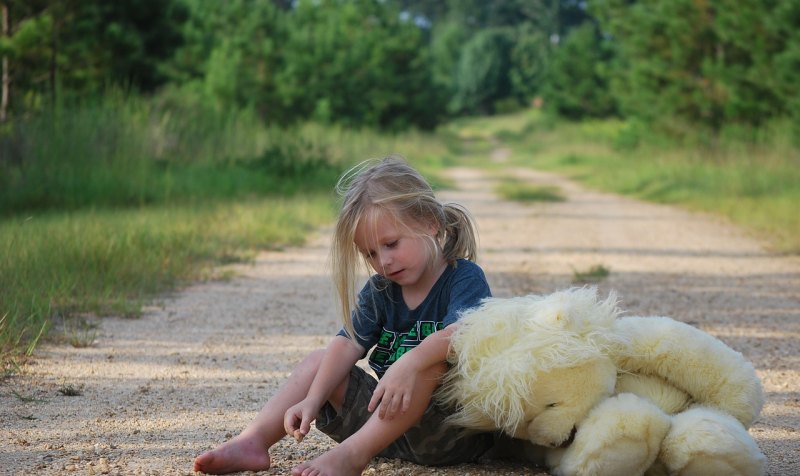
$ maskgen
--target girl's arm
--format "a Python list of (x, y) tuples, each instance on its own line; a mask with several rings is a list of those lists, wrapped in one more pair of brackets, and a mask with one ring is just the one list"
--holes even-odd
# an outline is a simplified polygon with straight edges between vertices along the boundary
[(449, 349), (450, 337), (458, 324), (452, 324), (447, 327), (435, 332), (424, 339), (418, 346), (404, 354), (401, 358), (391, 365), (378, 384), (369, 403), (368, 410), (373, 411), (380, 405), (379, 417), (392, 419), (396, 414), (405, 412), (410, 406), (417, 375), (422, 371), (445, 362)]
[(319, 411), (335, 389), (340, 384), (346, 379), (351, 369), (364, 353), (364, 349), (354, 341), (342, 336), (335, 336), (327, 348), (307, 394), (305, 398), (287, 411), (284, 418), (285, 429), (288, 435), (294, 436), (298, 429), (301, 435), (305, 436), (309, 432), (311, 423), (316, 417)]

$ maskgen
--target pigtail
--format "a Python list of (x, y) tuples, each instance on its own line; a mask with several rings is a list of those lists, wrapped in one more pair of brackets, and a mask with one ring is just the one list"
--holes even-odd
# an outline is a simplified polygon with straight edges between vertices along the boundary
[(444, 213), (444, 220), (443, 253), (445, 260), (452, 265), (458, 258), (464, 258), (474, 262), (477, 258), (478, 240), (478, 236), (474, 219), (467, 209), (458, 204), (452, 203), (446, 203), (442, 205)]

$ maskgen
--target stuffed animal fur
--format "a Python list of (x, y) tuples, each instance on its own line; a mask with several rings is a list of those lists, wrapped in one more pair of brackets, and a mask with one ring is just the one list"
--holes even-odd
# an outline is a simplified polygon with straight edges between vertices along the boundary
[(693, 327), (666, 317), (620, 317), (615, 294), (600, 301), (595, 288), (575, 288), (544, 296), (535, 295), (505, 299), (489, 298), (478, 307), (465, 313), (451, 339), (450, 369), (436, 398), (457, 408), (450, 423), (478, 430), (499, 430), (544, 449), (546, 464), (554, 475), (762, 475), (765, 470), (765, 458), (747, 430), (760, 413), (764, 400), (761, 385), (751, 364), (740, 354), (712, 336)]

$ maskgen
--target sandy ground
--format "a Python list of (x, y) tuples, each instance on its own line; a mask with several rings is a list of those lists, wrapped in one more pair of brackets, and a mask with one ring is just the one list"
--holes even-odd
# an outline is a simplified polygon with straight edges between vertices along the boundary
[[(327, 230), (321, 230), (306, 247), (261, 254), (253, 265), (237, 266), (234, 279), (196, 284), (148, 308), (141, 319), (103, 318), (94, 346), (76, 349), (68, 344), (44, 344), (17, 375), (2, 382), (0, 390), (0, 474), (191, 474), (192, 458), (242, 430), (306, 352), (324, 346), (337, 329), (331, 288), (326, 272)], [(668, 315), (710, 332), (753, 361), (768, 397), (762, 414), (750, 431), (768, 458), (770, 475), (800, 475), (800, 258), (771, 255), (755, 240), (719, 219), (587, 190), (559, 177), (529, 170), (505, 170), (505, 174), (562, 187), (570, 199), (565, 203), (524, 205), (500, 201), (492, 192), (495, 178), (471, 168), (450, 171), (459, 189), (442, 194), (445, 199), (461, 202), (475, 213), (481, 235), (481, 263), (497, 296), (550, 292), (570, 285), (574, 273), (602, 263), (612, 273), (600, 286), (602, 293), (614, 287), (620, 294), (622, 307), (634, 315)], [(412, 475), (546, 474), (539, 470), (501, 463), (432, 469), (389, 460), (375, 460), (364, 474)], [(320, 453), (332, 444), (316, 430), (301, 444), (286, 440), (272, 449), (274, 468), (259, 474), (284, 474), (297, 463)], [(72, 388), (78, 396), (62, 395)]]

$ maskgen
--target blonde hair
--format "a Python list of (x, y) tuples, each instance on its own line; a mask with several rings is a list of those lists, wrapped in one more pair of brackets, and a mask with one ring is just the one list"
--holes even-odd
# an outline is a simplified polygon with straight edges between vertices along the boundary
[(352, 168), (342, 176), (336, 186), (336, 190), (343, 199), (333, 235), (330, 255), (332, 274), (339, 301), (341, 318), (348, 333), (353, 337), (352, 313), (356, 310), (358, 262), (370, 270), (355, 244), (355, 234), (358, 224), (368, 213), (387, 212), (406, 228), (418, 232), (419, 225), (432, 225), (438, 230), (430, 249), (432, 258), (440, 252), (447, 263), (454, 265), (459, 257), (475, 261), (477, 254), (477, 234), (472, 216), (462, 206), (452, 203), (442, 203), (436, 197), (429, 183), (400, 156), (393, 155), (379, 160), (370, 159)]

